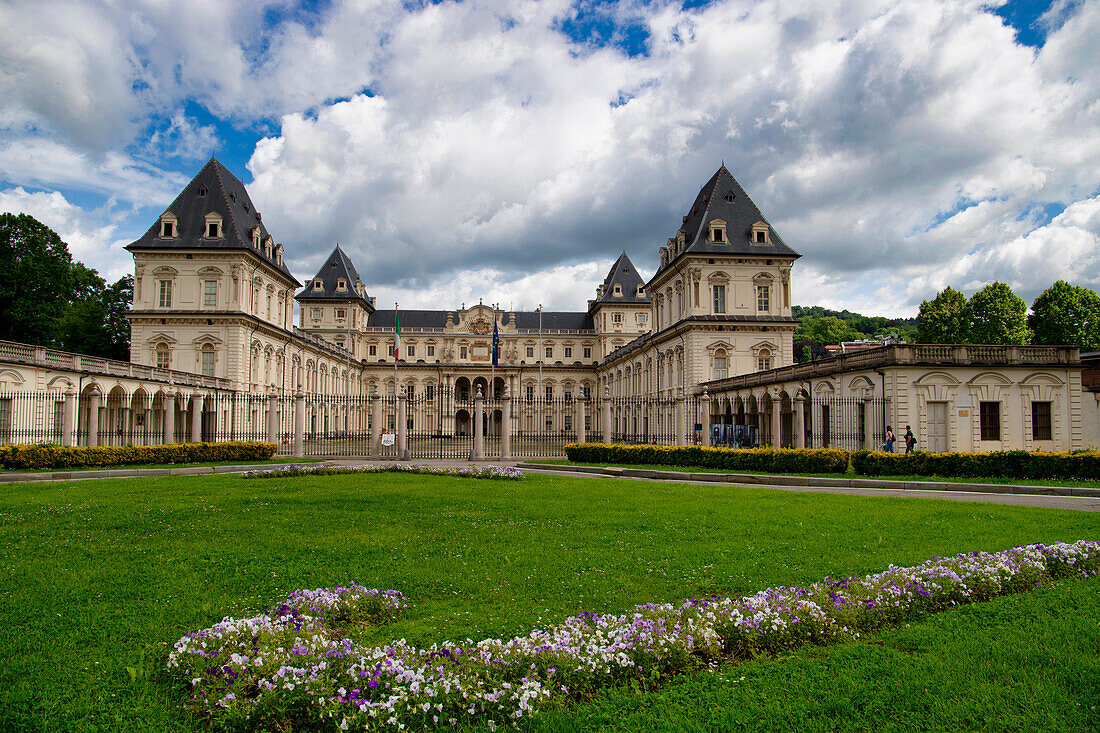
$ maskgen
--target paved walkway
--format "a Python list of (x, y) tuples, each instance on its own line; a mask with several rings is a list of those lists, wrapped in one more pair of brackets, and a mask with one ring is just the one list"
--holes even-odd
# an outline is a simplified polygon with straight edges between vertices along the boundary
[[(1072, 489), (1060, 487), (909, 482), (717, 473), (697, 473), (644, 469), (605, 468), (529, 463), (519, 460), (504, 461), (488, 460), (481, 464), (516, 466), (527, 472), (552, 475), (712, 485), (716, 483), (737, 487), (777, 489), (785, 491), (848, 494), (861, 496), (927, 498), (1100, 512), (1100, 489)], [(12, 483), (152, 476), (239, 473), (249, 470), (274, 468), (295, 463), (290, 459), (284, 464), (267, 464), (179, 467), (41, 472), (0, 472), (0, 483)], [(324, 465), (341, 466), (375, 465), (381, 462), (368, 458), (340, 458), (324, 461)], [(471, 461), (447, 459), (443, 460), (416, 460), (408, 462), (443, 467), (459, 467), (471, 465)]]

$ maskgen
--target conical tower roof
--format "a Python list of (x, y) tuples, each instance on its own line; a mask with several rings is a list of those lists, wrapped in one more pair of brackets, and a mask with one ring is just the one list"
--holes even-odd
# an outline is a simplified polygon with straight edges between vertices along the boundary
[[(685, 245), (669, 262), (667, 266), (686, 253), (703, 254), (730, 254), (756, 256), (797, 258), (802, 256), (787, 245), (763, 215), (756, 205), (723, 163), (718, 170), (700, 190), (691, 208), (683, 218), (680, 230), (684, 233)], [(710, 242), (710, 221), (721, 220), (726, 222), (726, 242)], [(752, 226), (760, 222), (766, 223), (768, 230), (768, 243), (754, 243), (751, 239)]]
[[(603, 283), (602, 291), (592, 303), (592, 307), (602, 303), (627, 304), (648, 304), (650, 300), (648, 294), (638, 295), (638, 288), (645, 283), (624, 250), (610, 269)], [(615, 295), (615, 285), (619, 285), (621, 294)]]
[[(334, 249), (312, 280), (308, 281), (303, 291), (296, 296), (296, 301), (339, 300), (343, 301), (354, 300), (361, 301), (368, 309), (372, 310), (369, 299), (365, 291), (361, 294), (356, 290), (356, 284), (360, 279), (355, 267), (351, 260), (338, 244)], [(346, 287), (342, 290), (338, 290), (338, 284), (342, 279)], [(319, 283), (323, 284), (321, 288), (315, 287)]]
[[(212, 250), (248, 249), (299, 285), (284, 263), (277, 260), (274, 248), (269, 258), (263, 245), (257, 250), (253, 245), (253, 229), (259, 228), (261, 244), (268, 239), (269, 234), (259, 212), (252, 203), (243, 183), (218, 161), (213, 156), (179, 194), (165, 212), (173, 215), (177, 221), (177, 232), (175, 237), (161, 237), (160, 221), (156, 222), (143, 236), (126, 247), (130, 251), (207, 249)], [(222, 219), (221, 236), (208, 239), (206, 226), (208, 214), (218, 214)]]

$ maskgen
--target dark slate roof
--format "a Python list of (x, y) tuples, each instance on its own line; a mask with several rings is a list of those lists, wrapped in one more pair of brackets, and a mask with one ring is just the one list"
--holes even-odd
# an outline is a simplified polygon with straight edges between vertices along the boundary
[[(370, 301), (365, 292), (361, 295), (356, 291), (355, 286), (360, 279), (353, 263), (338, 244), (315, 276), (306, 283), (304, 290), (295, 297), (299, 301), (332, 300), (346, 301), (351, 300), (361, 301), (367, 308), (371, 309)], [(346, 285), (346, 290), (341, 292), (337, 291), (338, 278), (344, 278)], [(318, 278), (324, 282), (324, 289), (320, 291), (314, 289), (313, 284)]]
[[(788, 257), (796, 258), (802, 256), (786, 244), (766, 219), (745, 191), (723, 164), (720, 168), (701, 189), (691, 208), (684, 217), (680, 229), (685, 233), (685, 248), (670, 260), (670, 265), (685, 253), (704, 254), (733, 254), (740, 255)], [(753, 244), (750, 240), (751, 226), (760, 220), (769, 225), (770, 244)], [(709, 241), (710, 227), (708, 223), (715, 219), (727, 221), (726, 242), (716, 243)]]
[[(214, 250), (247, 249), (293, 280), (298, 282), (284, 264), (277, 264), (274, 255), (270, 258), (266, 256), (263, 247), (259, 250), (253, 249), (251, 231), (256, 226), (260, 227), (261, 241), (266, 240), (269, 235), (243, 184), (219, 162), (213, 156), (180, 193), (166, 210), (178, 218), (178, 236), (170, 239), (160, 237), (160, 219), (140, 238), (125, 248), (132, 252), (142, 250), (210, 249)], [(218, 213), (222, 218), (223, 236), (217, 239), (205, 239), (206, 225), (205, 216), (210, 213)], [(205, 195), (200, 195), (200, 190), (205, 190)]]
[[(541, 330), (594, 330), (593, 318), (587, 313), (581, 312), (551, 312), (543, 311), (541, 318)], [(537, 330), (540, 326), (540, 318), (538, 310), (531, 312), (515, 312), (515, 328)]]
[[(648, 304), (651, 300), (647, 294), (640, 297), (636, 295), (638, 287), (644, 285), (643, 280), (627, 255), (624, 251), (612, 266), (603, 284), (603, 294), (592, 303), (604, 303)], [(613, 295), (615, 284), (621, 285), (622, 295), (617, 297)]]
[[(400, 309), (400, 319), (402, 328), (436, 328), (441, 330), (446, 326), (447, 311), (423, 310), (412, 310)], [(367, 326), (372, 327), (393, 328), (395, 324), (395, 310), (376, 310), (369, 316)]]

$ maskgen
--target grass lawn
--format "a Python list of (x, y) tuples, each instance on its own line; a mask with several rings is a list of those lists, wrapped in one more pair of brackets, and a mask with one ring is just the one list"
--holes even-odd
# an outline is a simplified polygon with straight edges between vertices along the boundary
[[(202, 731), (207, 725), (180, 712), (181, 695), (159, 674), (169, 643), (226, 615), (250, 615), (295, 589), (357, 582), (404, 591), (414, 605), (406, 619), (361, 632), (368, 642), (404, 637), (413, 643), (516, 634), (583, 610), (624, 611), (639, 603), (717, 594), (745, 594), (773, 585), (805, 584), (830, 575), (862, 574), (974, 549), (997, 550), (1028, 542), (1100, 538), (1100, 516), (1094, 513), (902, 498), (882, 498), (534, 475), (521, 483), (388, 474), (249, 480), (229, 474), (13, 485), (0, 495), (0, 610), (11, 629), (0, 640), (0, 731)], [(780, 659), (764, 659), (688, 677), (648, 694), (614, 690), (582, 705), (538, 716), (524, 727), (545, 731), (782, 729), (839, 730), (1088, 730), (1100, 725), (1100, 580), (1068, 581), (1028, 594), (962, 608), (843, 646), (805, 649)]]
[[(942, 482), (977, 484), (991, 484), (1064, 487), (1071, 488), (1100, 488), (1100, 481), (1041, 479), (1020, 479), (1005, 477), (990, 478), (976, 477), (952, 477), (909, 475), (895, 476), (867, 476), (856, 474), (850, 468), (848, 473), (789, 473), (772, 475), (862, 479), (872, 480)], [(758, 472), (684, 466), (641, 464), (620, 464), (573, 462), (566, 459), (529, 459), (525, 462), (536, 464), (625, 468), (634, 469), (675, 471), (689, 473), (725, 473), (730, 474), (743, 473), (749, 475), (769, 475)]]

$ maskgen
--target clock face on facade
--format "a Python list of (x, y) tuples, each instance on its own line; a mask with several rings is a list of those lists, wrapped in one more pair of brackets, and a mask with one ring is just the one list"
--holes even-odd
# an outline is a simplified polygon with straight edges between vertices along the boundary
[(470, 322), (469, 328), (472, 334), (487, 335), (491, 330), (491, 326), (487, 319), (480, 317)]

